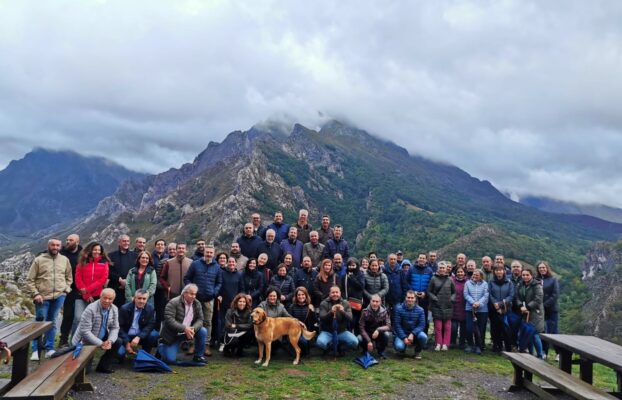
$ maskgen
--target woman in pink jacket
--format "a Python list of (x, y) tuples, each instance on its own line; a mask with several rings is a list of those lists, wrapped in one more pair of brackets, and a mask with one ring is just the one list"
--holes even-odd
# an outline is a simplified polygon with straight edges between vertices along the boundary
[(96, 242), (91, 242), (81, 252), (76, 270), (75, 279), (76, 286), (81, 297), (76, 300), (74, 310), (74, 319), (72, 327), (72, 334), (75, 332), (83, 312), (87, 305), (99, 299), (101, 292), (106, 285), (108, 280), (109, 268), (110, 261), (104, 250), (102, 245)]

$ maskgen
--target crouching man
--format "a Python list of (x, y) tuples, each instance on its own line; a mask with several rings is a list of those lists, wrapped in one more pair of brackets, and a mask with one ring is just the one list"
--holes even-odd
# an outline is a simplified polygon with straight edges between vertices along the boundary
[[(316, 342), (317, 347), (325, 351), (329, 349), (331, 345), (334, 346), (333, 339), (334, 334), (336, 333), (338, 344), (354, 350), (358, 345), (358, 340), (354, 334), (347, 330), (348, 326), (352, 321), (353, 317), (350, 305), (347, 300), (342, 299), (340, 289), (337, 285), (330, 288), (329, 297), (322, 302), (320, 306), (319, 316), (321, 325), (321, 330)], [(340, 356), (344, 354), (344, 348), (339, 349)]]
[(119, 356), (123, 357), (127, 354), (135, 354), (140, 345), (145, 351), (150, 353), (152, 348), (156, 347), (159, 335), (155, 328), (156, 322), (154, 305), (148, 304), (149, 294), (146, 289), (137, 289), (133, 298), (133, 301), (122, 306), (119, 310), (119, 322), (120, 328), (118, 346), (118, 352)]
[(99, 300), (88, 305), (82, 314), (76, 331), (72, 339), (72, 345), (76, 345), (81, 342), (84, 345), (94, 345), (100, 347), (104, 352), (95, 371), (109, 374), (115, 372), (111, 367), (114, 355), (113, 347), (118, 338), (119, 330), (119, 316), (117, 307), (113, 304), (116, 294), (113, 289), (107, 288), (102, 290)]
[(160, 333), (161, 342), (159, 346), (159, 353), (163, 361), (170, 364), (175, 364), (178, 351), (182, 342), (188, 340), (194, 340), (194, 353), (193, 362), (198, 363), (207, 364), (207, 360), (204, 355), (207, 334), (207, 330), (203, 325), (203, 315), (201, 303), (196, 299), (198, 288), (196, 284), (187, 284), (183, 289), (181, 295), (170, 300), (165, 309), (164, 316)]
[(427, 336), (424, 331), (425, 327), (425, 320), (424, 309), (416, 304), (416, 292), (410, 289), (406, 294), (405, 301), (397, 306), (394, 319), (394, 333), (395, 337), (394, 342), (394, 349), (400, 353), (405, 353), (407, 346), (413, 346), (415, 350), (415, 359), (421, 359), (421, 352), (427, 341)]
[(385, 350), (387, 346), (391, 329), (391, 321), (388, 311), (381, 304), (381, 297), (374, 293), (371, 297), (369, 306), (363, 310), (359, 323), (360, 332), (363, 346), (366, 351), (371, 352), (375, 347), (380, 357), (386, 360)]

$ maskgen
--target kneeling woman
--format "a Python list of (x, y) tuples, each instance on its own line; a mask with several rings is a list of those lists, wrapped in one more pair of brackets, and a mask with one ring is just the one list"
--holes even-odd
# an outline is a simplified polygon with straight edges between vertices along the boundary
[(247, 295), (243, 293), (239, 293), (235, 297), (232, 302), (230, 307), (225, 316), (224, 356), (243, 356), (243, 349), (250, 341), (252, 333), (251, 304)]

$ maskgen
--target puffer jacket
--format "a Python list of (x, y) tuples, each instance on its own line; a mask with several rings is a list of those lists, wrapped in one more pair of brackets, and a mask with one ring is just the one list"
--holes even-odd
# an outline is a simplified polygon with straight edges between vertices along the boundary
[(251, 270), (247, 267), (244, 271), (242, 279), (243, 279), (243, 285), (245, 293), (251, 296), (252, 300), (252, 307), (257, 307), (261, 300), (265, 287), (263, 276), (257, 269)]
[(427, 296), (430, 302), (430, 309), (432, 313), (433, 319), (446, 321), (452, 318), (453, 310), (453, 302), (455, 299), (455, 294), (456, 290), (453, 282), (449, 276), (436, 274), (430, 281), (427, 292)]
[(517, 286), (515, 296), (515, 305), (519, 308), (524, 304), (529, 312), (529, 320), (536, 328), (537, 332), (544, 332), (545, 328), (543, 297), (543, 291), (541, 283), (534, 278), (526, 285), (523, 281)]
[(287, 311), (285, 307), (279, 300), (273, 305), (269, 304), (267, 300), (265, 300), (260, 303), (258, 307), (263, 309), (266, 313), (268, 317), (274, 318), (283, 317), (292, 317)]
[(487, 282), (483, 281), (476, 282), (471, 279), (466, 282), (464, 293), (464, 297), (466, 301), (465, 308), (466, 311), (470, 311), (473, 309), (472, 306), (475, 302), (479, 302), (480, 306), (475, 312), (488, 312), (488, 301), (489, 297), (488, 286)]
[(547, 314), (555, 312), (559, 312), (559, 305), (558, 301), (560, 292), (558, 280), (554, 277), (550, 276), (547, 276), (542, 279), (543, 291), (543, 298), (545, 313)]
[(71, 285), (73, 281), (72, 273), (72, 269), (68, 258), (60, 254), (53, 257), (47, 252), (45, 252), (35, 258), (30, 268), (26, 281), (26, 290), (34, 299), (38, 294), (42, 296), (44, 300), (53, 300), (65, 295), (71, 291)]
[(364, 291), (365, 301), (366, 305), (370, 300), (372, 295), (375, 294), (379, 295), (384, 303), (385, 297), (389, 290), (389, 284), (388, 279), (384, 273), (380, 272), (374, 273), (368, 270), (364, 275), (365, 281)]
[[(145, 271), (143, 277), (142, 285), (140, 288), (147, 290), (149, 293), (149, 303), (154, 305), (153, 297), (155, 293), (157, 282), (157, 276), (154, 267), (148, 266)], [(136, 280), (138, 273), (137, 267), (133, 267), (129, 272), (127, 276), (125, 290), (125, 298), (127, 303), (131, 302), (134, 295), (137, 289), (139, 289), (136, 284)]]
[(317, 315), (312, 305), (308, 303), (303, 304), (299, 304), (295, 302), (288, 308), (289, 314), (293, 317), (304, 323), (308, 331), (316, 331)]
[(412, 333), (415, 337), (425, 329), (425, 317), (423, 308), (415, 304), (411, 309), (407, 307), (406, 303), (401, 303), (395, 308), (394, 325), (393, 329), (395, 336), (402, 340)]
[(229, 308), (226, 313), (225, 318), (225, 328), (229, 330), (234, 328), (230, 327), (234, 324), (236, 325), (236, 330), (241, 331), (249, 331), (252, 327), (252, 319), (248, 308), (241, 311), (237, 309), (233, 309)]
[(466, 282), (466, 278), (459, 280), (455, 277), (451, 277), (455, 287), (455, 295), (454, 299), (452, 316), (452, 320), (461, 321), (465, 321), (465, 304), (464, 291)]
[(514, 284), (505, 276), (501, 281), (495, 277), (488, 282), (489, 292), (489, 304), (493, 309), (495, 304), (505, 308), (506, 310), (511, 308), (514, 297)]
[(295, 288), (293, 279), (290, 275), (286, 275), (283, 277), (276, 275), (272, 277), (269, 287), (270, 286), (278, 288), (282, 295), (286, 297), (284, 304), (290, 304), (294, 295)]
[(404, 299), (405, 293), (408, 289), (407, 278), (403, 269), (396, 265), (394, 270), (387, 264), (384, 269), (384, 273), (387, 277), (389, 284), (389, 290), (387, 294), (386, 299), (387, 304), (394, 305), (401, 303)]
[(355, 273), (354, 271), (351, 275), (347, 274), (341, 279), (341, 283), (340, 285), (342, 297), (347, 300), (348, 298), (352, 298), (360, 300), (362, 302), (364, 298), (364, 290), (365, 280), (364, 273), (357, 269)]
[(82, 289), (87, 290), (81, 296), (85, 301), (91, 297), (95, 299), (99, 297), (108, 280), (109, 268), (107, 261), (102, 261), (102, 257), (99, 257), (84, 265), (78, 265), (76, 269), (75, 280), (78, 291)]
[(409, 288), (417, 292), (426, 292), (430, 281), (433, 275), (431, 268), (425, 266), (421, 267), (419, 265), (415, 265), (410, 268), (407, 273), (408, 278)]
[(216, 297), (220, 291), (222, 284), (222, 271), (219, 265), (214, 260), (208, 265), (203, 257), (195, 261), (193, 261), (184, 277), (184, 285), (191, 283), (196, 284), (198, 288), (197, 299), (202, 303), (210, 301)]
[(374, 331), (377, 330), (382, 333), (383, 332), (391, 332), (391, 319), (388, 310), (382, 306), (376, 311), (372, 310), (370, 305), (362, 311), (361, 317), (359, 320), (359, 331), (365, 342), (370, 342)]

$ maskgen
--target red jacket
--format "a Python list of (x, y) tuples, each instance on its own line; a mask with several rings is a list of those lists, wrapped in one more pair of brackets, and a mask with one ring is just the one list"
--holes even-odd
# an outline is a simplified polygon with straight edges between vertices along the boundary
[(86, 300), (90, 297), (97, 298), (99, 297), (108, 280), (109, 268), (107, 261), (101, 261), (101, 257), (100, 257), (84, 265), (77, 265), (75, 277), (76, 286), (80, 292), (81, 289), (86, 289), (85, 293), (81, 295), (84, 300)]

